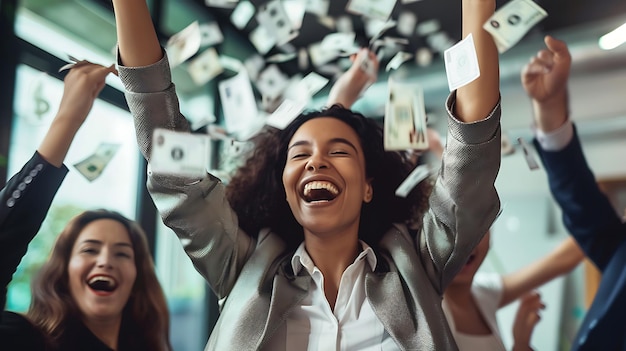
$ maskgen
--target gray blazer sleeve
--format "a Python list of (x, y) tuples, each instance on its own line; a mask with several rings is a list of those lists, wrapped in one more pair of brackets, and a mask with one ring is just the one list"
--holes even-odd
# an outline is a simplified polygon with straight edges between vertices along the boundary
[(199, 178), (156, 175), (150, 171), (151, 136), (155, 128), (164, 128), (173, 130), (190, 132), (189, 124), (181, 113), (166, 54), (155, 64), (144, 67), (126, 67), (118, 65), (119, 75), (126, 89), (126, 98), (134, 120), (138, 145), (148, 164), (147, 188), (165, 224), (175, 232), (195, 267), (206, 280), (219, 298), (225, 297), (230, 291), (237, 278), (242, 267), (254, 249), (256, 241), (238, 228), (238, 219), (225, 197), (225, 187), (220, 180), (209, 174)]
[(501, 156), (500, 151), (500, 120), (501, 110), (499, 101), (488, 116), (484, 119), (473, 123), (462, 123), (453, 114), (456, 95), (454, 91), (445, 102), (448, 113), (448, 134), (441, 168), (429, 201), (430, 206), (424, 217), (422, 230), (417, 241), (424, 266), (435, 287), (442, 293), (466, 261), (470, 254), (494, 221), (500, 211), (500, 202), (494, 184), (500, 165)]

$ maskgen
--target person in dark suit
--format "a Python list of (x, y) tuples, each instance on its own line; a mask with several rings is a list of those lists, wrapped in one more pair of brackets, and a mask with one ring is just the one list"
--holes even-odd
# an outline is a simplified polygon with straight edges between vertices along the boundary
[(626, 264), (626, 227), (605, 195), (601, 192), (587, 163), (574, 125), (569, 118), (567, 85), (571, 64), (571, 56), (565, 42), (546, 36), (545, 41), (546, 49), (539, 51), (524, 68), (521, 75), (522, 84), (533, 103), (536, 137), (534, 143), (546, 170), (551, 191), (563, 212), (563, 222), (588, 257), (602, 271), (602, 279), (594, 300), (581, 326), (573, 346), (573, 350), (626, 350)]
[[(138, 224), (113, 211), (86, 211), (72, 219), (59, 235), (49, 258), (40, 270), (32, 285), (32, 303), (26, 316), (4, 310), (0, 317), (0, 349), (5, 350), (171, 350), (168, 333), (169, 323), (166, 301), (157, 279), (144, 232)], [(30, 242), (38, 231), (68, 170), (63, 162), (74, 137), (85, 120), (109, 73), (116, 73), (114, 66), (106, 67), (83, 61), (75, 64), (66, 77), (63, 95), (58, 112), (37, 151), (18, 173), (11, 177), (0, 193), (0, 302), (4, 308), (6, 301), (7, 287)]]

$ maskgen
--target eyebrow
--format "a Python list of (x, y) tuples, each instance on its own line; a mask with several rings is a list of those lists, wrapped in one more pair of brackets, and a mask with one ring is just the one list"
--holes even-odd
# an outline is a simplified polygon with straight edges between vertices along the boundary
[[(82, 240), (81, 244), (94, 244), (103, 245), (103, 243), (101, 241), (93, 239), (87, 239), (83, 241)], [(130, 243), (122, 242), (117, 242), (119, 243), (114, 243), (114, 246), (124, 247), (128, 247), (132, 249), (132, 245)]]
[[(328, 141), (329, 144), (340, 143), (345, 144), (349, 146), (353, 149), (358, 153), (358, 151), (354, 144), (348, 140), (344, 138), (333, 138)], [(310, 142), (305, 140), (301, 140), (294, 143), (288, 147), (288, 151), (294, 147), (302, 145), (308, 145), (312, 144)]]

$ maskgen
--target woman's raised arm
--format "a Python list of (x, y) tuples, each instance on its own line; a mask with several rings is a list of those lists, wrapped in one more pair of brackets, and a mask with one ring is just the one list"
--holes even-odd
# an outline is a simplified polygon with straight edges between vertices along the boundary
[(486, 118), (494, 108), (499, 99), (499, 61), (498, 52), (493, 39), (489, 33), (483, 29), (483, 24), (493, 15), (496, 4), (495, 0), (462, 0), (462, 34), (464, 38), (472, 34), (476, 50), (480, 72), (480, 77), (472, 82), (458, 89), (455, 110), (456, 115), (462, 122), (473, 122)]
[(160, 60), (163, 56), (160, 44), (157, 37), (147, 4), (145, 0), (113, 0), (118, 40), (120, 59), (122, 65), (130, 67), (138, 67), (150, 65)]

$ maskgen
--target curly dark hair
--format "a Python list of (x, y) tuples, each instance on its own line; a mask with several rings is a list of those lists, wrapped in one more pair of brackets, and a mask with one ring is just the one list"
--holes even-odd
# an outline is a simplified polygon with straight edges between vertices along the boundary
[(251, 149), (243, 166), (238, 169), (227, 186), (226, 193), (231, 206), (238, 215), (240, 228), (254, 236), (261, 228), (269, 228), (285, 240), (289, 248), (293, 249), (303, 241), (303, 228), (296, 220), (286, 200), (286, 195), (282, 181), (282, 174), (286, 163), (288, 144), (295, 133), (303, 124), (312, 119), (322, 117), (330, 117), (335, 118), (349, 125), (357, 134), (364, 152), (367, 178), (371, 178), (374, 195), (371, 202), (362, 204), (359, 229), (359, 238), (374, 247), (393, 223), (404, 223), (420, 218), (426, 208), (428, 195), (432, 186), (429, 182), (422, 182), (405, 198), (395, 196), (396, 189), (412, 170), (414, 166), (402, 153), (384, 151), (382, 128), (376, 121), (338, 105), (334, 105), (325, 109), (303, 113), (299, 116), (283, 130), (267, 127), (253, 139), (255, 147)]

